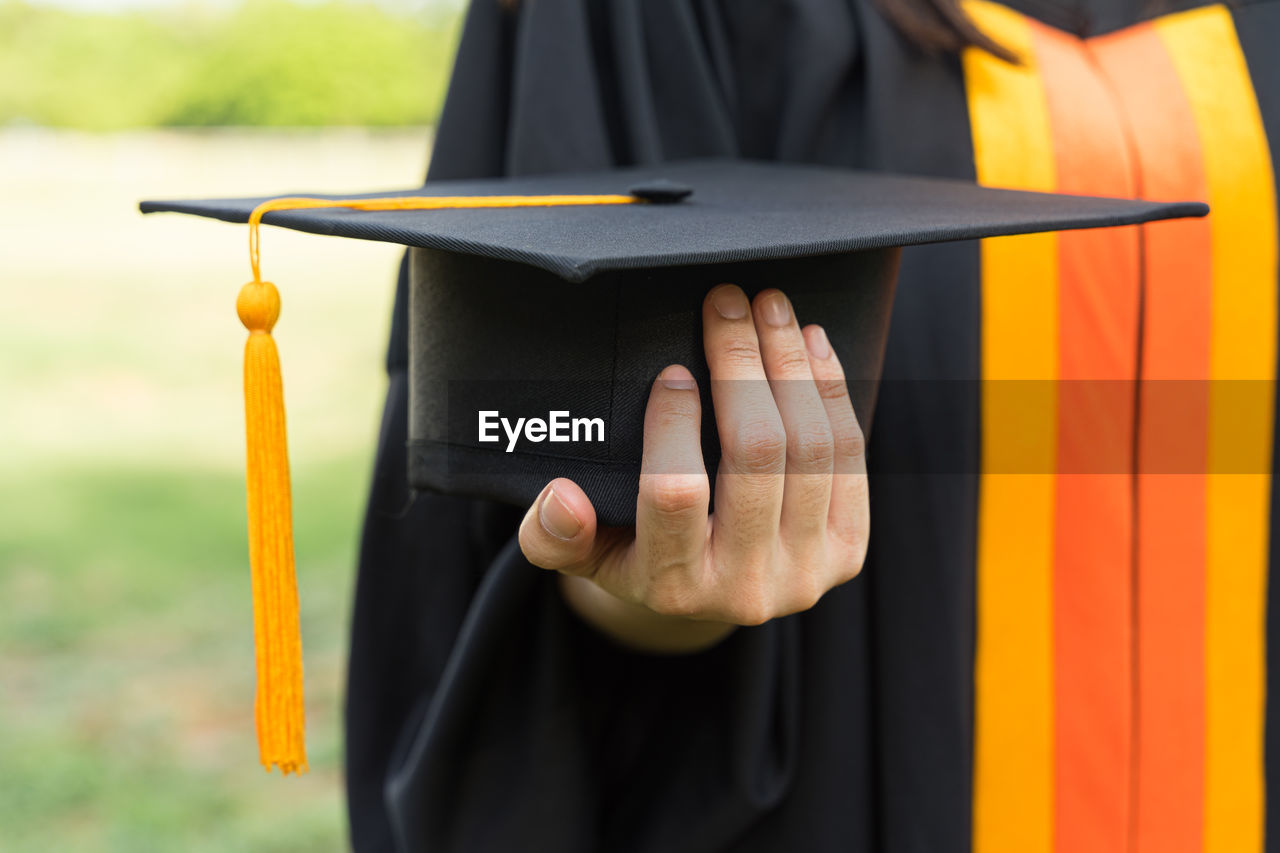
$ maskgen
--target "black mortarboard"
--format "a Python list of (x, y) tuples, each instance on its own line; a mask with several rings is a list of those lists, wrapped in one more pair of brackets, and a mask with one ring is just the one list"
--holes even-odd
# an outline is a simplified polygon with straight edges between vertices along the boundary
[[(869, 429), (889, 320), (900, 247), (924, 243), (1134, 223), (1207, 214), (1206, 205), (1105, 199), (997, 190), (961, 182), (792, 165), (709, 159), (586, 174), (433, 183), (410, 192), (369, 194), (363, 202), (316, 197), (280, 201), (271, 213), (268, 198), (143, 202), (143, 212), (174, 211), (245, 223), (256, 210), (263, 222), (314, 233), (398, 243), (411, 247), (409, 319), (410, 484), (529, 505), (549, 479), (566, 475), (584, 488), (604, 525), (633, 521), (641, 450), (641, 422), (649, 387), (662, 368), (675, 362), (689, 367), (705, 389), (708, 378), (700, 340), (700, 305), (708, 289), (732, 281), (750, 293), (774, 285), (789, 294), (800, 321), (821, 323), (846, 370), (859, 419)], [(255, 351), (252, 334), (245, 378), (250, 427), (250, 520), (275, 507), (276, 517), (251, 547), (256, 578), (259, 561), (293, 562), (288, 537), (287, 469), (283, 459), (283, 421), (261, 397), (279, 384), (273, 355)], [(514, 420), (565, 412), (564, 435), (581, 420), (581, 439), (596, 439), (595, 420), (604, 423), (603, 440), (507, 442), (481, 441), (479, 413), (492, 411)], [(252, 329), (269, 332), (279, 306), (257, 277), (256, 227), (250, 241), (255, 279), (241, 294), (241, 316)], [(718, 455), (709, 394), (704, 394), (704, 457), (713, 476)], [(263, 744), (264, 762), (298, 767), (298, 752)], [(337, 205), (402, 206), (410, 209), (347, 209)], [(254, 580), (259, 604), (272, 582)], [(290, 570), (281, 601), (294, 595)], [(274, 453), (282, 457), (275, 469), (263, 461)]]

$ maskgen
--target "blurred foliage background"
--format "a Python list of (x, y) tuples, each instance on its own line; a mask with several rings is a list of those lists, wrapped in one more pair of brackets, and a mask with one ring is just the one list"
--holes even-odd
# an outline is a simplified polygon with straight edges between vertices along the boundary
[(0, 2), (0, 356), (0, 851), (326, 851), (346, 848), (340, 720), (354, 563), (385, 384), (382, 365), (398, 251), (390, 246), (268, 229), (263, 233), (263, 269), (281, 288), (285, 308), (278, 328), (288, 406), (308, 702), (309, 775), (284, 778), (259, 767), (254, 736), (252, 622), (244, 522), (241, 363), (244, 334), (233, 301), (248, 273), (244, 227), (174, 216), (140, 216), (138, 199), (411, 187), (421, 181), (458, 31), (458, 7), (260, 0), (216, 5), (116, 6), (133, 0), (71, 0), (81, 7)]
[(345, 0), (303, 4), (284, 0), (251, 0), (229, 7), (189, 6), (115, 10), (70, 9), (0, 0), (0, 124), (27, 123), (51, 127), (98, 130), (175, 126), (396, 126), (428, 124), (438, 116), (450, 67), (439, 59), (451, 52), (460, 16), (455, 8), (434, 6), (413, 11)]

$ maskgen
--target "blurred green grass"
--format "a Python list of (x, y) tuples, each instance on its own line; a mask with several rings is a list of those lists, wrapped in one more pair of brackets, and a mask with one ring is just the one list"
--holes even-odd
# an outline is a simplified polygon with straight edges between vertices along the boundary
[[(243, 229), (177, 217), (140, 217), (139, 198), (347, 191), (414, 186), (424, 172), (430, 124), (440, 109), (458, 29), (457, 5), (269, 0), (95, 13), (0, 0), (0, 300), (0, 650), (0, 851), (324, 851), (347, 846), (341, 779), (341, 703), (354, 561), (384, 382), (381, 363), (398, 250), (370, 243), (328, 241), (270, 228), (263, 236), (264, 268), (281, 286), (285, 308), (277, 333), (285, 370), (306, 676), (310, 773), (287, 779), (259, 767), (253, 727), (254, 658), (243, 497), (240, 359), (244, 333), (234, 315), (234, 297), (247, 272)], [(288, 131), (227, 130), (220, 125), (293, 127)], [(136, 129), (205, 126), (205, 131)]]
[(0, 125), (19, 123), (100, 131), (159, 126), (401, 126), (433, 123), (441, 107), (460, 19), (457, 7), (432, 3), (418, 10), (350, 0), (299, 2), (292, 0), (246, 0), (230, 6), (181, 5), (129, 11), (87, 11), (0, 0)]
[(361, 189), (415, 185), (422, 175), (430, 135), (421, 128), (402, 131), (77, 133), (11, 129), (0, 134), (0, 169), (0, 231), (8, 238), (0, 254), (0, 522), (0, 851), (325, 851), (346, 847), (341, 768), (342, 689), (355, 553), (385, 384), (382, 363), (398, 249), (362, 241), (336, 241), (270, 228), (263, 232), (263, 270), (279, 284), (285, 307), (278, 329), (288, 409), (307, 695), (310, 774), (284, 778), (259, 766), (253, 726), (254, 656), (245, 533), (241, 359), (245, 332), (234, 315), (235, 296), (247, 274), (244, 228), (177, 216), (142, 217), (135, 208), (138, 198)]
[(0, 627), (0, 680), (4, 685), (6, 722), (0, 727), (1, 825), (5, 850), (339, 850), (345, 830), (339, 795), (341, 766), (339, 731), (344, 629), (365, 464), (360, 457), (317, 466), (306, 465), (297, 480), (296, 520), (307, 672), (311, 772), (286, 780), (258, 769), (252, 727), (253, 660), (250, 601), (244, 555), (243, 487), (239, 475), (174, 468), (143, 470), (106, 465), (35, 471), (6, 483), (6, 491), (29, 499), (8, 501), (0, 537), (0, 599), (16, 606)]

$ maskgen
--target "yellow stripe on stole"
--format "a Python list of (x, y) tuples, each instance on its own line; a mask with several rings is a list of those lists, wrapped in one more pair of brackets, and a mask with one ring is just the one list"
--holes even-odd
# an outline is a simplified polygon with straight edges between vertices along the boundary
[[(1058, 371), (1058, 264), (1055, 234), (986, 239), (982, 244), (982, 462), (978, 530), (974, 846), (977, 853), (1034, 853), (1051, 850), (1053, 836), (1053, 785), (1052, 580), (1056, 431), (1056, 393), (1052, 382)], [(966, 2), (965, 9), (982, 30), (1023, 58), (1019, 67), (972, 48), (963, 52), (963, 62), (978, 181), (984, 185), (1052, 192), (1056, 182), (1048, 107), (1026, 19), (1005, 8), (988, 2)]]
[(1155, 23), (1186, 93), (1201, 139), (1209, 198), (1213, 261), (1210, 359), (1209, 472), (1207, 485), (1205, 671), (1206, 708), (1204, 848), (1208, 853), (1262, 851), (1264, 822), (1264, 736), (1266, 597), (1273, 396), (1269, 383), (1220, 380), (1273, 380), (1275, 367), (1277, 259), (1277, 225), (1270, 153), (1247, 67), (1227, 8), (1214, 6), (1162, 18)]

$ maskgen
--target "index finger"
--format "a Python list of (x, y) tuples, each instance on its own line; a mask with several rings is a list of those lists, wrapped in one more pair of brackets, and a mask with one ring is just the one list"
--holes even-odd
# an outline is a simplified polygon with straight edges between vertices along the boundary
[(755, 558), (777, 537), (781, 515), (786, 455), (786, 437), (783, 423), (763, 366), (755, 323), (747, 296), (735, 285), (722, 285), (710, 291), (703, 307), (704, 349), (712, 380), (712, 393), (721, 453), (715, 496), (714, 539), (724, 547), (723, 561), (745, 572), (758, 562)]

